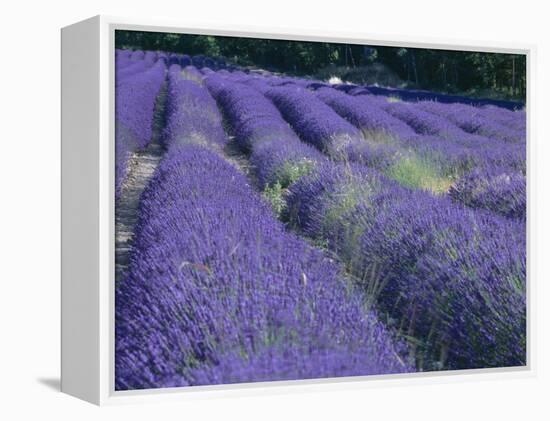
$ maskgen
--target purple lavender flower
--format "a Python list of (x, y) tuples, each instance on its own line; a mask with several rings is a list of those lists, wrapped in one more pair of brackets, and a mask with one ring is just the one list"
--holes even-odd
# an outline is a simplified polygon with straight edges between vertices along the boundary
[(152, 128), (153, 112), (157, 96), (165, 79), (165, 67), (163, 63), (159, 62), (146, 72), (139, 73), (122, 80), (117, 84), (116, 95), (116, 117), (117, 125), (124, 126), (126, 130), (129, 130), (136, 139), (137, 146), (142, 147), (146, 146), (150, 140), (152, 132)]
[(115, 83), (118, 84), (127, 78), (137, 74), (145, 71), (152, 67), (152, 63), (148, 61), (143, 60), (139, 61), (129, 61), (129, 65), (120, 67), (117, 65), (115, 73)]
[[(169, 141), (169, 149), (141, 200), (140, 215), (128, 276), (118, 285), (116, 293), (116, 390), (218, 383), (222, 381), (251, 381), (407, 372), (414, 370), (404, 356), (405, 350), (378, 321), (375, 312), (364, 312), (361, 294), (349, 287), (341, 277), (340, 268), (323, 254), (284, 229), (273, 217), (270, 208), (250, 187), (245, 177), (213, 151), (203, 146)], [(289, 359), (293, 352), (308, 352), (312, 360), (306, 366)], [(245, 368), (262, 367), (258, 371)]]
[(406, 189), (378, 174), (361, 166), (347, 168), (341, 165), (327, 164), (292, 184), (286, 197), (288, 218), (293, 226), (315, 241), (324, 243), (328, 249), (337, 254), (377, 306), (388, 315), (388, 322), (396, 327), (405, 335), (415, 338), (417, 363), (425, 369), (451, 368), (456, 369), (521, 365), (525, 364), (525, 227), (524, 223), (507, 220), (481, 210), (468, 209), (422, 191)]
[(116, 85), (115, 122), (115, 198), (120, 198), (122, 185), (127, 174), (127, 162), (131, 153), (137, 149), (145, 147), (150, 142), (152, 134), (153, 116), (157, 97), (160, 91), (165, 78), (165, 65), (160, 61), (148, 70), (135, 73), (117, 81)]
[(173, 66), (168, 73), (168, 83), (166, 113), (166, 124), (163, 137), (168, 145), (192, 143), (206, 145), (214, 144), (223, 147), (228, 141), (222, 126), (222, 117), (214, 100), (205, 88), (196, 83), (193, 79), (189, 79), (190, 75), (177, 66)]
[(251, 152), (250, 161), (256, 170), (256, 174), (262, 187), (278, 182), (285, 187), (307, 172), (319, 161), (324, 159), (320, 153), (310, 146), (303, 144), (285, 121), (275, 106), (259, 92), (247, 86), (214, 75), (206, 79), (206, 85), (216, 98), (228, 121), (239, 145), (245, 150)]
[(359, 130), (343, 119), (330, 108), (311, 93), (300, 88), (284, 87), (277, 87), (266, 92), (266, 96), (271, 99), (285, 118), (304, 141), (316, 146), (319, 150), (337, 154), (340, 150), (345, 150), (348, 145), (363, 142)]
[(344, 94), (332, 88), (324, 88), (316, 91), (317, 97), (331, 107), (341, 116), (357, 127), (369, 133), (373, 133), (385, 134), (401, 138), (411, 137), (415, 135), (415, 131), (408, 125), (399, 119), (386, 112), (381, 105), (385, 104), (373, 96), (364, 96), (356, 97)]
[(451, 187), (450, 194), (453, 199), (465, 204), (470, 207), (487, 209), (509, 217), (525, 219), (526, 215), (526, 176), (520, 172), (515, 171), (511, 171), (507, 168), (498, 167), (476, 168), (461, 178)]
[(132, 51), (127, 49), (116, 49), (115, 52), (115, 58), (118, 60), (126, 59), (129, 60), (132, 53)]
[(157, 60), (158, 58), (158, 53), (154, 51), (146, 51), (144, 55), (144, 56), (143, 60), (152, 63), (150, 64), (154, 64)]
[[(525, 142), (526, 130), (515, 130), (505, 125), (497, 120), (488, 116), (486, 110), (463, 104), (443, 104), (431, 101), (426, 101), (418, 104), (419, 107), (426, 111), (446, 118), (468, 133), (476, 134), (494, 139), (499, 139), (508, 142)], [(518, 112), (513, 114), (522, 115)]]
[(145, 52), (140, 50), (136, 50), (132, 52), (130, 58), (133, 61), (139, 61), (144, 59), (145, 53)]
[[(116, 52), (117, 76), (116, 188), (122, 183), (130, 153), (149, 142), (153, 104), (167, 73), (166, 122), (162, 137), (167, 152), (142, 196), (128, 272), (116, 287), (116, 324), (115, 381), (117, 390), (410, 372), (413, 359), (421, 370), (516, 366), (526, 363), (525, 113), (493, 106), (498, 102), (472, 102), (462, 98), (419, 91), (343, 85), (333, 88), (319, 81), (259, 73), (231, 66), (215, 73), (221, 61), (202, 56), (156, 53), (156, 65), (150, 52)], [(432, 166), (438, 176), (453, 181), (448, 195), (438, 196), (410, 187), (394, 173), (408, 161)], [(266, 191), (276, 184), (285, 191), (280, 198), (285, 204), (282, 216), (289, 226), (279, 223), (267, 202), (252, 186), (256, 182)], [(223, 125), (250, 163), (251, 181), (223, 156), (230, 144)], [(387, 103), (388, 94), (411, 103)], [(407, 346), (396, 337), (407, 338)]]

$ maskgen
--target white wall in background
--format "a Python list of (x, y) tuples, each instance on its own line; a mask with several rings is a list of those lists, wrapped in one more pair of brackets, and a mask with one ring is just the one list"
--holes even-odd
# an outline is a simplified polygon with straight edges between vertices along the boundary
[[(253, 419), (272, 420), (430, 419), (461, 420), (467, 419), (528, 420), (549, 419), (550, 372), (546, 356), (550, 354), (548, 339), (550, 289), (545, 246), (550, 211), (545, 180), (550, 182), (548, 167), (550, 134), (547, 123), (550, 112), (547, 97), (550, 93), (550, 31), (543, 3), (527, 2), (464, 0), (460, 2), (423, 1), (353, 2), (243, 1), (101, 0), (82, 2), (52, 0), (47, 2), (21, 0), (1, 5), (1, 82), (0, 223), (0, 356), (1, 394), (0, 417), (7, 420), (53, 418), (63, 420), (119, 419), (144, 420), (158, 419), (207, 420)], [(358, 389), (334, 392), (268, 396), (170, 404), (110, 407), (99, 409), (53, 390), (59, 377), (60, 237), (59, 231), (60, 191), (60, 74), (60, 28), (99, 13), (120, 16), (168, 18), (197, 24), (226, 23), (286, 28), (323, 29), (385, 36), (456, 39), (465, 44), (469, 41), (490, 41), (537, 44), (533, 123), (535, 155), (533, 200), (535, 221), (532, 248), (532, 277), (537, 283), (537, 347), (539, 373), (537, 378), (506, 381), (494, 380), (436, 385)]]

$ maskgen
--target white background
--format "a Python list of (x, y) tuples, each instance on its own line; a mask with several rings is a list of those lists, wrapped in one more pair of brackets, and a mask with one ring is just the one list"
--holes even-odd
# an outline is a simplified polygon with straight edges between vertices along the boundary
[[(548, 143), (550, 52), (549, 14), (543, 10), (543, 1), (419, 1), (343, 1), (300, 3), (296, 0), (252, 1), (168, 0), (21, 1), (1, 5), (1, 80), (0, 219), (0, 418), (5, 419), (133, 419), (258, 419), (303, 420), (316, 419), (454, 419), (535, 420), (550, 419), (550, 389), (548, 357), (549, 307), (548, 266), (544, 247), (548, 229), (548, 205), (546, 181), (550, 181), (548, 170)], [(468, 40), (530, 43), (537, 45), (533, 138), (535, 160), (531, 162), (534, 184), (531, 198), (533, 230), (531, 277), (536, 287), (538, 372), (536, 377), (526, 379), (455, 382), (448, 384), (380, 387), (316, 393), (306, 393), (178, 403), (98, 408), (59, 393), (60, 221), (60, 142), (59, 138), (60, 28), (98, 13), (122, 16), (180, 19), (185, 23), (226, 23), (287, 28), (325, 29), (370, 34), (455, 39), (467, 44)]]

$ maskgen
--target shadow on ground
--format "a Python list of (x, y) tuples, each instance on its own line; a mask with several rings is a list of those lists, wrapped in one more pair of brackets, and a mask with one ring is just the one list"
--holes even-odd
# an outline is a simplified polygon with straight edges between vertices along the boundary
[(61, 383), (59, 378), (49, 377), (47, 378), (39, 378), (38, 377), (37, 382), (45, 386), (54, 391), (59, 392), (61, 387)]

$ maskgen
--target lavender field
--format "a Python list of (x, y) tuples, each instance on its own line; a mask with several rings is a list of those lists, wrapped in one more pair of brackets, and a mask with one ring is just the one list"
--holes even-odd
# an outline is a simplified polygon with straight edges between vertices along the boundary
[(117, 390), (169, 387), (518, 366), (526, 365), (526, 111), (517, 103), (347, 83), (336, 83), (235, 66), (218, 57), (120, 49), (116, 51), (116, 162), (117, 264), (115, 310), (115, 381)]

